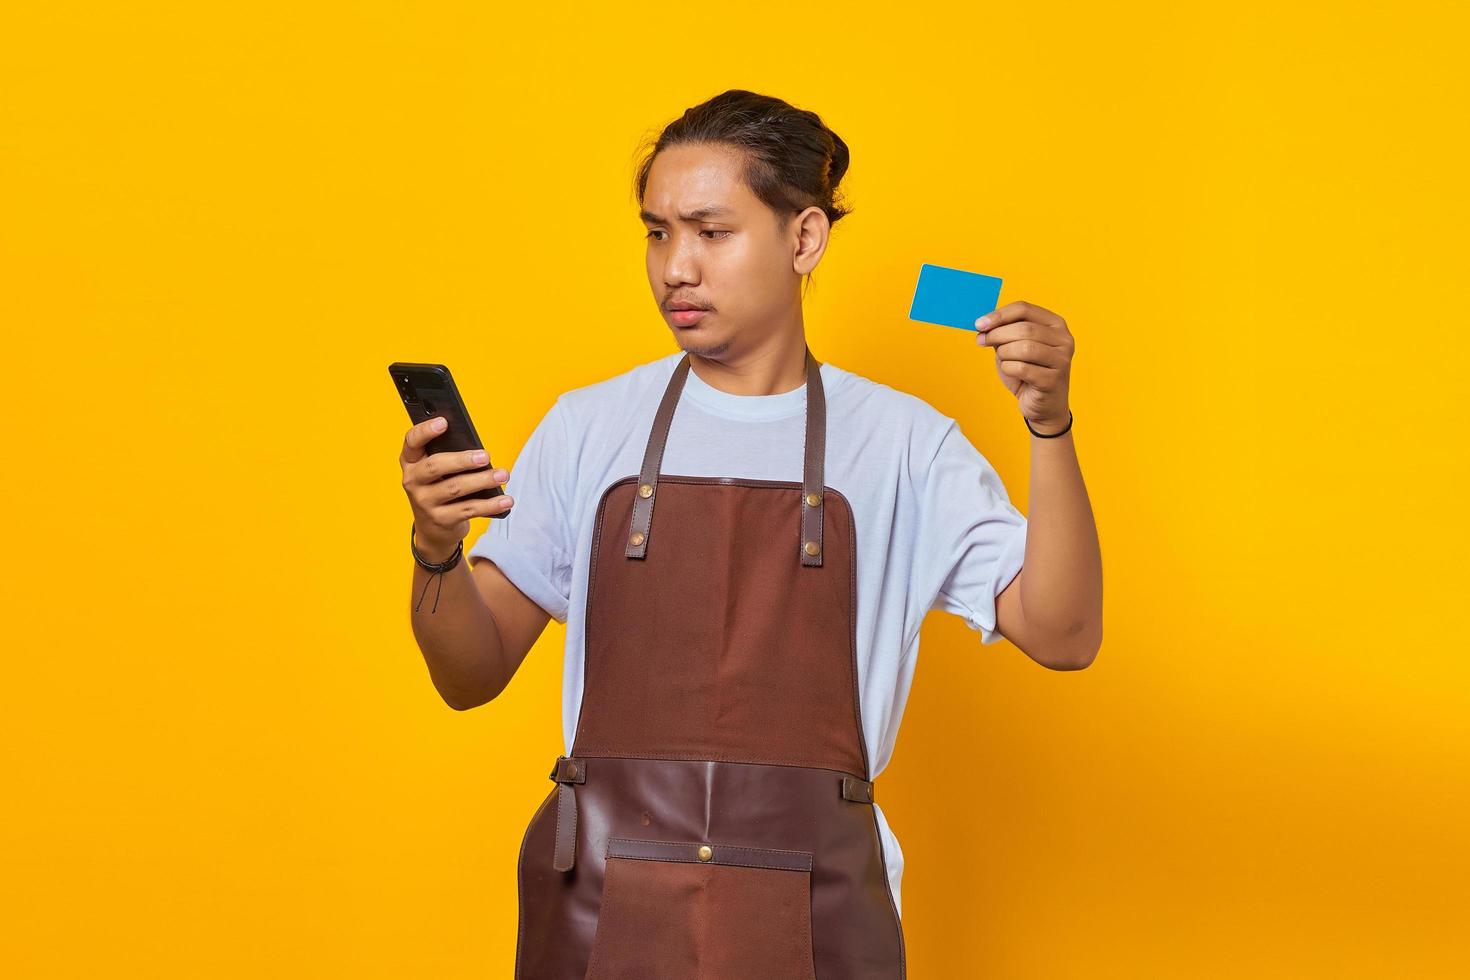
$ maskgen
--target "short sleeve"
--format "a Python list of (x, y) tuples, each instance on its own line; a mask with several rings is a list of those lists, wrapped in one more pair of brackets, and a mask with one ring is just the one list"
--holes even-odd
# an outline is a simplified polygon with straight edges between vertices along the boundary
[(933, 595), (927, 608), (944, 610), (961, 616), (970, 628), (980, 631), (982, 644), (993, 644), (1003, 637), (997, 630), (995, 598), (1019, 573), (1024, 558), (1027, 520), (1010, 501), (1002, 480), (989, 462), (969, 441), (952, 419), (921, 482), (917, 560), (925, 595)]
[(509, 476), (504, 488), (515, 502), (506, 517), (490, 519), (488, 527), (466, 552), (468, 558), (483, 557), (492, 560), (516, 586), (559, 623), (566, 623), (570, 599), (575, 533), (570, 520), (574, 469), (572, 443), (563, 399), (558, 398), (529, 436), (513, 466), (508, 467)]

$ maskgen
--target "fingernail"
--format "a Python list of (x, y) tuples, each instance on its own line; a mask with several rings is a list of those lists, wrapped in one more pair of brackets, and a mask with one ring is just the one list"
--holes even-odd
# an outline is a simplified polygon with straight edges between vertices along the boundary
[(502, 469), (498, 469), (494, 471), (494, 476), (498, 482), (504, 482), (507, 480), (508, 476), (507, 472)]
[(509, 508), (513, 502), (512, 498), (508, 496), (505, 496), (501, 499), (503, 500), (502, 507), (505, 508)]
[(474, 453), (472, 459), (474, 463), (483, 465), (488, 462), (488, 453), (481, 451)]
[(444, 418), (440, 417), (434, 420), (432, 427), (436, 430), (442, 430), (447, 426), (447, 422)]

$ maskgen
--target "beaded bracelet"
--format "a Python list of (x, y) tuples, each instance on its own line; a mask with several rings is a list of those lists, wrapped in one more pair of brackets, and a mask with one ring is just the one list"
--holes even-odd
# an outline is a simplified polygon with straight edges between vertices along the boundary
[(1055, 433), (1049, 434), (1044, 434), (1036, 432), (1030, 425), (1030, 421), (1023, 416), (1023, 420), (1031, 434), (1039, 438), (1056, 438), (1066, 433), (1072, 427), (1073, 415), (1069, 408), (1069, 419), (1067, 425), (1061, 430)]
[[(463, 550), (463, 541), (458, 542), (454, 553), (447, 559), (442, 562), (436, 563), (427, 561), (417, 550), (415, 542), (415, 534), (416, 528), (411, 523), (411, 532), (410, 541), (411, 551), (417, 564), (430, 572), (430, 580), (440, 575), (434, 603), (431, 609), (431, 614), (437, 610), (437, 602), (442, 586), (442, 573), (451, 569), (460, 561)], [(420, 607), (422, 600), (427, 591), (429, 582), (426, 581), (424, 589), (414, 607), (416, 613)]]

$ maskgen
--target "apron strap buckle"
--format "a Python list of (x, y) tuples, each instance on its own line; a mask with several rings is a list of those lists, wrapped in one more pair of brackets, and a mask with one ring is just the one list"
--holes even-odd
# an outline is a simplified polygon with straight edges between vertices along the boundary
[(585, 783), (585, 760), (569, 757), (559, 756), (549, 776), (550, 779), (559, 783)]
[(861, 803), (872, 803), (874, 799), (874, 785), (872, 781), (860, 779), (852, 776), (843, 776), (841, 791), (843, 799)]
[(574, 865), (577, 824), (577, 808), (575, 794), (572, 784), (585, 783), (585, 761), (569, 757), (559, 756), (548, 778), (558, 783), (557, 813), (553, 868), (563, 872), (571, 870)]

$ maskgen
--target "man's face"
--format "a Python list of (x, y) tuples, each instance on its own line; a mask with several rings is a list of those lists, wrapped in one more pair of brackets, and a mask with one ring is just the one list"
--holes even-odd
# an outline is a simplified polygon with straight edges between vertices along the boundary
[[(648, 277), (655, 298), (681, 349), (706, 357), (719, 358), (733, 350), (748, 349), (799, 320), (801, 276), (793, 266), (793, 256), (799, 242), (795, 223), (780, 228), (779, 217), (743, 183), (739, 152), (725, 146), (684, 144), (661, 151), (652, 162), (645, 188), (642, 217), (648, 235), (646, 258)], [(679, 302), (694, 303), (702, 312), (678, 313)]]

